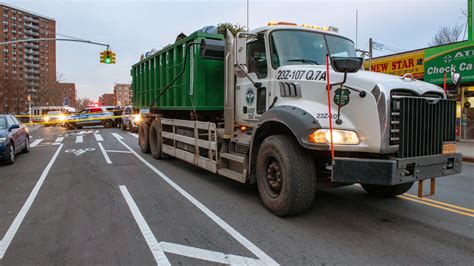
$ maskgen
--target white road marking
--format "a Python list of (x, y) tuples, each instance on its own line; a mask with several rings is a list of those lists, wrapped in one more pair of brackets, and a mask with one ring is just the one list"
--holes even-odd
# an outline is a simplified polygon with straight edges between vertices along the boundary
[(123, 137), (121, 136), (117, 133), (112, 133), (113, 136), (119, 140), (123, 140)]
[(83, 136), (76, 136), (76, 140), (75, 143), (83, 143)]
[(224, 264), (233, 265), (260, 265), (264, 264), (260, 260), (231, 254), (226, 254), (219, 252), (197, 248), (178, 244), (165, 242), (160, 242), (159, 244), (163, 251), (165, 252), (198, 259)]
[(107, 153), (103, 147), (101, 142), (98, 142), (98, 144), (107, 163), (108, 164), (112, 164), (112, 162), (109, 157)]
[(279, 264), (275, 261), (250, 241), (223, 220), (204, 205), (169, 178), (169, 177), (159, 170), (138, 154), (125, 143), (118, 134), (112, 133), (117, 139), (120, 143), (130, 151), (141, 161), (146, 165), (161, 178), (176, 190), (184, 197), (192, 203), (206, 215), (223, 229), (242, 245), (250, 251), (262, 261), (262, 263), (269, 265), (277, 265)]
[(18, 214), (0, 242), (0, 260), (2, 259), (9, 246), (20, 226), (23, 220), (27, 214), (36, 197), (44, 182), (48, 174), (59, 154), (64, 144), (60, 144), (60, 145), (50, 161), (46, 167), (43, 171), (42, 174), (34, 187), (26, 201)]
[(106, 152), (119, 153), (126, 153), (130, 154), (132, 152), (128, 151), (116, 150), (105, 150)]
[(97, 142), (104, 141), (103, 137), (99, 134), (96, 134), (94, 135)]
[(119, 187), (134, 218), (139, 227), (139, 228), (151, 251), (158, 265), (171, 265), (164, 252), (155, 237), (149, 226), (140, 211), (138, 207), (125, 186), (119, 186)]
[(128, 134), (136, 138), (138, 138), (138, 134), (137, 133), (127, 132)]
[(30, 148), (34, 148), (35, 147), (43, 141), (43, 139), (37, 139), (30, 144)]
[(68, 149), (64, 151), (67, 153), (73, 153), (77, 156), (79, 156), (87, 152), (93, 151), (96, 149), (94, 148), (87, 148), (83, 149), (77, 149), (79, 150), (73, 149)]
[(64, 139), (64, 137), (58, 137), (52, 145), (60, 145), (61, 143)]

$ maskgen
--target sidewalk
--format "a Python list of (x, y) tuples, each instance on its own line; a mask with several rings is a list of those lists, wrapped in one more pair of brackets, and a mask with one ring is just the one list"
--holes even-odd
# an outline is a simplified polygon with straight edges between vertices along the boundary
[(457, 151), (462, 153), (463, 155), (463, 161), (472, 162), (474, 162), (474, 142), (463, 142), (457, 141), (456, 143)]

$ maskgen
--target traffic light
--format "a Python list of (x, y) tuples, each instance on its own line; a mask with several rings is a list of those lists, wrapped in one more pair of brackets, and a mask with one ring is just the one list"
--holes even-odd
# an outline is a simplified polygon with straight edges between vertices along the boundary
[(116, 54), (112, 52), (110, 52), (110, 64), (115, 64), (116, 62)]
[(100, 63), (109, 64), (115, 64), (116, 62), (116, 54), (109, 50), (107, 50), (100, 53)]

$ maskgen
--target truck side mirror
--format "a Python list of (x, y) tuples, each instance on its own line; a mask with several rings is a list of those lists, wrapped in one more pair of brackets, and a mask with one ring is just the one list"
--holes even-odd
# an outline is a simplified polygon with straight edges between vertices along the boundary
[(246, 52), (247, 38), (245, 37), (240, 37), (240, 36), (235, 39), (234, 52), (235, 56), (234, 57), (234, 63), (237, 67), (235, 69), (235, 73), (237, 77), (241, 78), (245, 77), (248, 72), (248, 69), (246, 65)]
[(246, 65), (246, 50), (247, 38), (243, 37), (239, 37), (235, 39), (235, 60), (234, 64)]
[(331, 57), (331, 64), (333, 68), (336, 72), (349, 73), (354, 73), (358, 71), (359, 71), (362, 66), (363, 60), (363, 58), (357, 57)]
[(458, 87), (460, 85), (461, 79), (461, 74), (453, 72), (451, 72), (451, 78), (455, 86)]
[(451, 77), (452, 81), (455, 86), (453, 87), (449, 87), (448, 91), (450, 92), (448, 93), (456, 94), (459, 88), (461, 81), (461, 73), (451, 72)]

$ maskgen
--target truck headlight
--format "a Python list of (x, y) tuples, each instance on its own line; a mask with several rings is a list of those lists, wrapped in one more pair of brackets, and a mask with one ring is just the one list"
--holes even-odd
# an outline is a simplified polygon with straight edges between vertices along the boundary
[(134, 116), (134, 121), (137, 125), (141, 120), (141, 116), (142, 115), (138, 114)]
[(0, 143), (4, 143), (6, 141), (6, 137), (0, 137)]
[(49, 122), (49, 118), (50, 119), (48, 116), (44, 116), (46, 117), (43, 117), (44, 122)]
[[(333, 129), (333, 143), (335, 144), (352, 145), (356, 145), (360, 143), (359, 138), (356, 132), (347, 130), (343, 130)], [(323, 144), (329, 144), (331, 138), (329, 129), (318, 129), (309, 135), (308, 141), (312, 143)]]
[(58, 115), (58, 120), (62, 122), (66, 121), (65, 120), (65, 116), (64, 115), (60, 115), (59, 117)]

